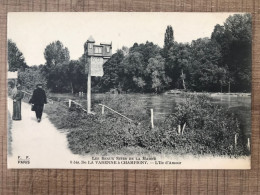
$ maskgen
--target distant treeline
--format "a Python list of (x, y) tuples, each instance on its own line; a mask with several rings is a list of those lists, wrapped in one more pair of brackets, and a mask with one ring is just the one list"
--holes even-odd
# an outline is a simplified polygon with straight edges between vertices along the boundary
[[(251, 92), (251, 81), (252, 27), (250, 14), (236, 14), (227, 18), (223, 26), (218, 24), (215, 27), (210, 38), (200, 38), (189, 43), (177, 43), (174, 39), (174, 31), (172, 26), (168, 26), (165, 33), (163, 49), (151, 42), (140, 44), (135, 43), (131, 48), (124, 47), (116, 52), (104, 65), (104, 77), (92, 77), (92, 89), (97, 92), (105, 92), (113, 90), (117, 90), (120, 92), (154, 92), (159, 93), (171, 89), (182, 89), (192, 91), (223, 92)], [(86, 63), (84, 54), (77, 60), (70, 60), (69, 50), (58, 40), (48, 45), (45, 49), (44, 56), (46, 60), (46, 64), (29, 67), (26, 64), (23, 55), (19, 50), (14, 42), (8, 39), (8, 55), (9, 71), (19, 70), (19, 81), (26, 89), (33, 89), (36, 82), (42, 82), (46, 88), (53, 92), (69, 92), (74, 93), (80, 91), (86, 91), (87, 81), (87, 74), (84, 69)]]

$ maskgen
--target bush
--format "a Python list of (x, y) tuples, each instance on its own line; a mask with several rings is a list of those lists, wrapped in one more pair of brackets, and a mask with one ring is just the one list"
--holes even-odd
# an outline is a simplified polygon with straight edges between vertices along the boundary
[[(189, 95), (185, 97), (186, 101), (177, 105), (176, 112), (168, 116), (163, 123), (153, 130), (149, 132), (143, 132), (146, 134), (142, 136), (142, 145), (159, 152), (163, 151), (165, 149), (175, 151), (177, 150), (181, 153), (203, 154), (224, 155), (244, 155), (249, 153), (245, 149), (242, 139), (238, 139), (238, 143), (235, 149), (235, 139), (234, 141), (235, 134), (241, 134), (238, 120), (226, 109), (212, 103), (206, 95), (200, 96)], [(185, 123), (186, 125), (183, 133), (178, 133), (178, 126), (179, 124), (182, 130)]]
[(106, 152), (112, 152), (116, 150), (121, 149), (124, 147), (132, 146), (136, 145), (134, 137), (130, 132), (131, 124), (125, 124), (123, 128), (122, 125), (126, 122), (121, 118), (107, 118), (105, 119), (100, 116), (95, 116), (90, 119), (88, 117), (84, 120), (84, 125), (81, 125), (80, 127), (73, 130), (67, 135), (70, 147), (73, 152), (79, 154), (84, 154), (90, 152), (95, 152), (97, 153), (101, 151)]
[(29, 91), (33, 91), (35, 88), (37, 83), (42, 83), (44, 88), (46, 88), (47, 82), (46, 78), (42, 75), (41, 70), (41, 68), (36, 66), (31, 67), (27, 68), (24, 71), (20, 71), (19, 74), (18, 78), (18, 82), (23, 86), (23, 90)]

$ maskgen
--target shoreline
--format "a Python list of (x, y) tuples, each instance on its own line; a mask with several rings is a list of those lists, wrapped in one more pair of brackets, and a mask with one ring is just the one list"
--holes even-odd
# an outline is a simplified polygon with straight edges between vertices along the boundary
[(187, 92), (176, 90), (170, 90), (163, 93), (166, 94), (174, 94), (176, 95), (184, 93), (185, 94), (201, 95), (203, 95), (204, 94), (212, 96), (226, 95), (239, 96), (251, 96), (251, 93), (235, 92), (227, 93), (229, 92)]
[[(92, 92), (93, 95), (103, 94), (118, 95), (139, 95), (137, 94), (144, 95), (161, 95), (174, 94), (178, 95), (179, 94), (190, 94), (201, 95), (205, 94), (212, 95), (230, 95), (247, 96), (251, 96), (252, 93), (236, 92), (230, 92), (232, 93), (224, 92), (192, 92), (176, 91), (170, 90), (160, 93), (141, 93), (137, 92), (125, 93), (120, 93), (114, 94), (116, 93), (110, 93)], [(48, 94), (52, 94), (50, 96), (51, 98), (54, 94), (54, 97), (58, 97), (61, 95), (74, 96), (78, 96), (78, 93), (74, 93), (72, 94), (68, 92), (60, 93), (51, 92)], [(86, 96), (87, 93), (83, 93), (84, 96), (82, 97)]]

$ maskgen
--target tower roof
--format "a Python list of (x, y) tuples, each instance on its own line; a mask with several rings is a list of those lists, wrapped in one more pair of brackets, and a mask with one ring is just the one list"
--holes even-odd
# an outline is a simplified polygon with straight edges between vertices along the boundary
[(111, 46), (112, 45), (112, 41), (111, 43), (101, 42), (100, 45), (107, 45)]
[(95, 41), (93, 37), (91, 36), (90, 36), (87, 41), (88, 42), (93, 42), (94, 44)]

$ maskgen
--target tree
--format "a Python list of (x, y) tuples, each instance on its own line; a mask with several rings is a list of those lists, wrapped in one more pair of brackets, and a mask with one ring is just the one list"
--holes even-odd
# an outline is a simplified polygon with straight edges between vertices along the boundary
[(47, 81), (47, 85), (51, 90), (53, 92), (60, 92), (58, 93), (65, 92), (69, 92), (71, 88), (70, 86), (70, 82), (69, 81), (67, 71), (68, 73), (69, 63), (65, 62), (62, 64), (60, 63), (52, 67), (51, 68), (48, 74)]
[(227, 76), (227, 70), (223, 67), (219, 66), (222, 58), (219, 45), (207, 38), (199, 39), (192, 41), (191, 46), (191, 66), (189, 69), (190, 74), (189, 81), (189, 85), (191, 89), (198, 91), (220, 91), (222, 87), (226, 82)]
[(129, 54), (132, 53), (137, 52), (141, 54), (142, 55), (143, 63), (144, 61), (144, 66), (147, 66), (149, 59), (159, 54), (160, 52), (160, 48), (159, 46), (147, 41), (145, 44), (139, 44), (139, 45), (135, 43), (129, 50)]
[[(139, 44), (139, 46), (136, 42), (129, 50), (129, 54), (126, 56), (121, 65), (122, 69), (124, 69), (123, 81), (125, 90), (126, 89), (130, 89), (134, 91), (153, 91), (152, 87), (151, 89), (151, 84), (148, 84), (149, 82), (151, 83), (151, 78), (149, 74), (148, 76), (146, 70), (149, 63), (150, 58), (156, 58), (154, 57), (160, 55), (160, 50), (161, 50), (159, 46), (147, 41), (145, 44)], [(133, 69), (134, 67), (135, 71)]]
[(123, 46), (123, 50), (118, 50), (104, 65), (104, 75), (101, 79), (99, 86), (100, 91), (108, 91), (111, 89), (116, 89), (126, 91), (144, 92), (145, 91), (150, 92), (155, 91), (159, 92), (167, 86), (169, 82), (169, 78), (166, 76), (165, 71), (164, 60), (160, 54), (160, 47), (148, 41), (144, 44), (139, 44), (135, 43), (129, 50)]
[(177, 43), (176, 43), (168, 50), (168, 55), (166, 59), (166, 70), (167, 74), (171, 79), (172, 80), (171, 84), (172, 88), (179, 88), (186, 89), (185, 79), (188, 75), (189, 73), (188, 68), (190, 67), (191, 63), (191, 50), (189, 44)]
[(46, 60), (46, 64), (48, 67), (58, 65), (56, 64), (61, 64), (65, 62), (68, 62), (70, 58), (69, 52), (67, 48), (63, 46), (63, 45), (60, 41), (56, 41), (54, 42), (53, 42), (46, 47), (44, 52), (44, 56)]
[(82, 86), (82, 85), (86, 85), (86, 80), (87, 77), (85, 73), (85, 65), (79, 62), (81, 61), (78, 60), (72, 60), (68, 63), (67, 70), (67, 77), (69, 81), (70, 89), (71, 87), (71, 91), (72, 95), (75, 91), (83, 91)]
[(111, 56), (111, 57), (103, 66), (104, 73), (103, 77), (102, 77), (99, 85), (100, 85), (104, 92), (105, 91), (109, 91), (110, 89), (121, 88), (120, 85), (120, 78), (118, 77), (122, 76), (122, 73), (123, 71), (120, 66), (120, 63), (123, 61), (125, 53), (123, 50), (117, 50), (117, 52)]
[(53, 91), (60, 92), (64, 91), (68, 91), (68, 78), (66, 77), (67, 73), (66, 72), (66, 68), (68, 68), (69, 61), (70, 55), (69, 57), (69, 52), (67, 48), (63, 46), (63, 45), (60, 41), (57, 41), (53, 42), (45, 47), (44, 56), (46, 60), (46, 64), (43, 69), (43, 73), (47, 80), (47, 87)]
[(142, 77), (135, 77), (134, 75), (133, 80), (134, 82), (137, 87), (138, 88), (142, 90), (140, 91), (143, 91), (143, 87), (144, 88), (146, 84)]
[(123, 46), (122, 49), (124, 56), (127, 56), (129, 53), (129, 48), (125, 46)]
[(236, 91), (251, 91), (251, 66), (252, 60), (251, 62), (252, 50), (252, 20), (250, 14), (235, 14), (228, 17), (223, 26), (216, 25), (211, 37), (212, 41), (214, 41), (220, 45), (221, 49), (222, 59), (221, 66), (223, 67), (227, 66), (229, 73), (229, 80), (232, 81), (232, 85), (231, 90)]
[(18, 80), (21, 85), (22, 85), (24, 89), (28, 91), (32, 91), (36, 86), (37, 83), (42, 83), (44, 88), (45, 88), (47, 84), (47, 80), (46, 79), (42, 74), (41, 72), (42, 66), (32, 66), (27, 68), (23, 71), (19, 72)]
[(154, 57), (149, 59), (149, 63), (146, 69), (146, 75), (148, 78), (147, 80), (148, 88), (151, 89), (156, 93), (161, 91), (168, 86), (168, 85), (171, 80), (166, 74), (165, 71), (165, 62), (162, 56), (158, 55)]
[(8, 66), (8, 71), (12, 71), (11, 72), (19, 70), (19, 69), (23, 71), (24, 69), (28, 67), (25, 61), (23, 54), (18, 48), (16, 44), (12, 40), (8, 39), (8, 62), (9, 68)]
[(145, 64), (143, 59), (143, 55), (141, 53), (134, 51), (136, 52), (130, 52), (128, 56), (126, 56), (122, 62), (120, 64), (121, 73), (122, 77), (120, 77), (120, 80), (123, 85), (123, 89), (126, 90), (132, 90), (136, 91), (139, 88), (138, 83), (135, 79), (134, 81), (134, 77), (138, 78), (139, 77), (143, 78), (143, 76), (145, 68)]
[(173, 46), (174, 42), (174, 34), (173, 36), (174, 32), (173, 31), (172, 26), (168, 25), (170, 26), (167, 26), (164, 39), (163, 55), (165, 57), (167, 57), (169, 49)]

